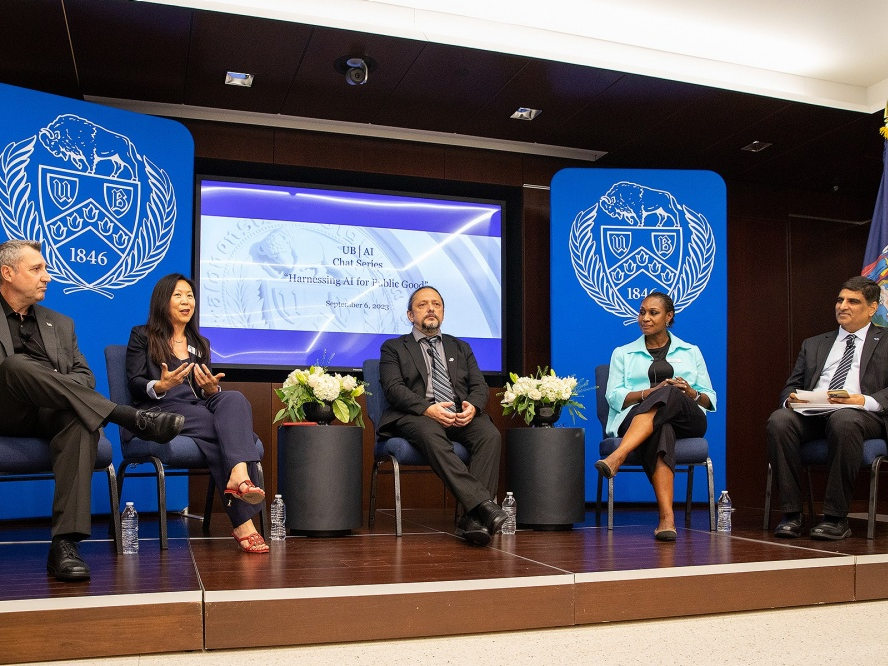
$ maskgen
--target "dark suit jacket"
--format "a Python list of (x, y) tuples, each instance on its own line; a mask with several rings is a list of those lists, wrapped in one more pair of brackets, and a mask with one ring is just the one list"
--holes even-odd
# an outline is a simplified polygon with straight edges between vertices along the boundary
[[(381, 385), (389, 406), (380, 419), (378, 430), (381, 435), (390, 437), (397, 435), (392, 426), (397, 420), (406, 414), (421, 415), (428, 409), (430, 403), (426, 396), (428, 373), (421, 344), (415, 340), (412, 333), (385, 341), (381, 347), (380, 370)], [(444, 334), (442, 340), (448, 372), (458, 404), (466, 400), (481, 414), (489, 399), (489, 388), (478, 366), (470, 346), (460, 339)]]
[[(869, 329), (863, 346), (860, 370), (860, 382), (862, 394), (872, 396), (882, 407), (883, 418), (888, 419), (888, 330), (873, 324)], [(830, 350), (838, 335), (838, 328), (828, 333), (809, 338), (804, 341), (794, 368), (781, 394), (781, 402), (785, 402), (789, 395), (798, 389), (813, 390), (820, 376)]]
[[(138, 408), (157, 406), (158, 402), (147, 394), (148, 383), (153, 380), (159, 380), (162, 375), (162, 369), (149, 357), (148, 349), (147, 326), (141, 325), (133, 328), (127, 345), (126, 368), (128, 386), (133, 404)], [(183, 400), (190, 402), (202, 399), (199, 388), (193, 390), (187, 381), (182, 384), (174, 387), (164, 395), (164, 400)], [(194, 362), (205, 363), (209, 368), (209, 363), (204, 361), (194, 354), (189, 353), (189, 361)], [(193, 341), (189, 338), (188, 345), (194, 347)]]
[[(45, 350), (54, 368), (60, 373), (70, 375), (71, 379), (91, 389), (95, 389), (95, 378), (78, 346), (72, 319), (51, 309), (35, 304), (34, 311)], [(14, 353), (13, 343), (7, 322), (3, 321), (0, 325), (0, 362)]]

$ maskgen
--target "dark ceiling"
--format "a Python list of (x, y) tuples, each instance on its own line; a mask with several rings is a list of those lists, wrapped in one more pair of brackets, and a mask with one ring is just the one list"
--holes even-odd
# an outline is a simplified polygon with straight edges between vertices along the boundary
[[(0, 82), (67, 96), (116, 98), (286, 115), (451, 133), (608, 152), (596, 165), (614, 167), (711, 169), (730, 180), (875, 198), (882, 167), (881, 112), (870, 115), (588, 67), (397, 38), (123, 0), (1, 0), (0, 5)], [(369, 55), (377, 64), (365, 86), (350, 86), (333, 64), (339, 57)], [(251, 89), (223, 86), (225, 70), (254, 73), (256, 81)], [(531, 122), (508, 118), (520, 105), (544, 110)], [(756, 140), (774, 144), (759, 154), (739, 149)]]

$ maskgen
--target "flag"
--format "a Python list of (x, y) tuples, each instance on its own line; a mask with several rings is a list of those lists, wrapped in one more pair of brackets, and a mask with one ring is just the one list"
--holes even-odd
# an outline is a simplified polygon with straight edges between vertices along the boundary
[(885, 296), (888, 291), (888, 106), (886, 106), (885, 117), (885, 126), (879, 129), (883, 139), (883, 172), (877, 196), (871, 223), (861, 274), (879, 283), (882, 288), (882, 297), (877, 311), (873, 318), (873, 322), (881, 326), (888, 326), (888, 309), (886, 309)]

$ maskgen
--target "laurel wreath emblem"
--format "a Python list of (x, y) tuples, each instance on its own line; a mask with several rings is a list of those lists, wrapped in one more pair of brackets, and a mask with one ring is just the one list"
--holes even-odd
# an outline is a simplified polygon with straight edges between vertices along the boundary
[(9, 143), (0, 154), (0, 223), (10, 239), (41, 241), (46, 255), (47, 269), (53, 279), (73, 286), (63, 289), (66, 294), (82, 290), (93, 291), (112, 300), (113, 296), (109, 290), (119, 289), (136, 283), (156, 267), (166, 254), (173, 236), (177, 208), (174, 189), (169, 176), (146, 157), (141, 157), (151, 192), (146, 208), (147, 216), (137, 227), (131, 250), (111, 272), (89, 284), (68, 267), (53, 245), (46, 242), (43, 226), (30, 196), (31, 186), (27, 179), (25, 171), (34, 150), (36, 135), (18, 142)]
[[(636, 320), (637, 314), (634, 306), (626, 302), (612, 285), (604, 268), (593, 232), (598, 209), (597, 204), (590, 208), (579, 212), (572, 223), (569, 238), (569, 250), (576, 277), (587, 294), (606, 311), (624, 319), (624, 324), (628, 325)], [(680, 206), (691, 234), (687, 255), (682, 264), (680, 274), (669, 295), (673, 298), (676, 314), (693, 302), (707, 284), (714, 265), (716, 250), (713, 232), (705, 217), (685, 206)]]

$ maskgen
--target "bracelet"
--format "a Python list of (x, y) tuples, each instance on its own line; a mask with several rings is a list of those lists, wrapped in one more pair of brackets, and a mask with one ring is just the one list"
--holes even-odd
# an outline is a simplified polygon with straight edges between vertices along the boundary
[(642, 390), (641, 393), (641, 398), (640, 402), (644, 400), (645, 398), (645, 390)]
[(695, 402), (699, 402), (700, 398), (701, 398), (702, 394), (700, 391), (695, 389), (697, 394), (693, 400)]

